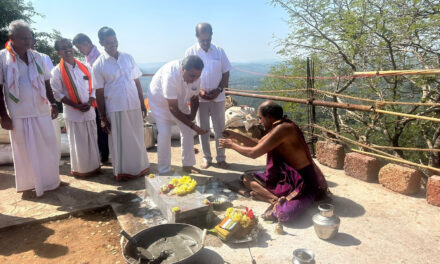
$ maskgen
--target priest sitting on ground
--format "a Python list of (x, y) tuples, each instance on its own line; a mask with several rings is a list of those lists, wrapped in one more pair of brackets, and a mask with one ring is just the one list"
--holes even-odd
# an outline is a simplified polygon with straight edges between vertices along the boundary
[(259, 106), (258, 111), (259, 123), (263, 125), (266, 133), (264, 137), (259, 140), (252, 139), (232, 131), (227, 130), (223, 133), (226, 138), (218, 140), (222, 148), (231, 148), (243, 155), (252, 158), (257, 158), (267, 153), (267, 161), (265, 173), (246, 173), (242, 179), (244, 186), (250, 190), (250, 194), (253, 198), (272, 203), (262, 218), (274, 220), (278, 218), (284, 222), (288, 221), (296, 217), (307, 209), (314, 201), (325, 197), (327, 190), (327, 183), (322, 173), (313, 161), (303, 135), (301, 131), (297, 125), (283, 116), (283, 110), (281, 106), (271, 101), (266, 101)]
[(88, 177), (99, 173), (100, 161), (97, 139), (97, 127), (94, 107), (96, 107), (95, 96), (95, 91), (92, 87), (91, 73), (91, 69), (84, 65), (73, 57), (74, 53), (72, 43), (67, 39), (63, 38), (55, 42), (55, 49), (61, 58), (60, 62), (52, 71), (52, 77), (50, 82), (54, 93), (55, 99), (63, 103), (63, 112), (66, 125), (70, 149), (71, 173), (77, 177)]

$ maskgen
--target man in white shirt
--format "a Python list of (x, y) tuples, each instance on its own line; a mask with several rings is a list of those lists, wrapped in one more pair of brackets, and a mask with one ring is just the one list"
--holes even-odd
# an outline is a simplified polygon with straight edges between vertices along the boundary
[[(216, 146), (216, 161), (220, 168), (227, 168), (225, 149), (219, 148), (218, 139), (222, 137), (222, 133), (225, 127), (225, 95), (224, 88), (228, 87), (229, 73), (231, 65), (223, 49), (211, 43), (212, 35), (213, 34), (211, 25), (207, 23), (201, 23), (196, 26), (196, 35), (198, 42), (186, 50), (185, 56), (192, 55), (198, 55), (203, 61), (204, 67), (200, 80), (200, 102), (197, 120), (200, 127), (205, 130), (210, 130), (210, 116), (212, 121)], [(206, 169), (212, 164), (212, 159), (209, 139), (210, 141), (209, 133), (200, 135), (200, 141), (202, 146), (203, 158), (201, 168)]]
[(118, 41), (115, 33), (112, 28), (104, 27), (98, 31), (98, 35), (101, 45), (106, 49), (94, 63), (92, 70), (92, 77), (93, 87), (96, 88), (96, 93), (99, 113), (101, 118), (101, 126), (105, 133), (109, 134), (109, 145), (110, 153), (112, 158), (113, 170), (116, 180), (135, 178), (146, 174), (149, 170), (149, 163), (144, 140), (144, 132), (143, 119), (146, 115), (146, 108), (144, 102), (142, 90), (139, 78), (142, 74), (131, 55), (117, 51)]
[[(94, 45), (88, 36), (82, 33), (79, 33), (74, 37), (72, 42), (75, 47), (85, 56), (86, 56), (85, 61), (86, 65), (91, 69), (92, 69), (93, 64), (100, 55), (100, 53), (96, 46)], [(108, 135), (103, 131), (100, 125), (101, 121), (99, 115), (97, 107), (95, 110), (96, 118), (97, 129), (98, 145), (102, 163), (108, 163), (109, 158)]]
[[(197, 56), (192, 55), (187, 57), (181, 61), (177, 60), (167, 63), (158, 70), (153, 77), (147, 95), (150, 107), (158, 129), (158, 147), (157, 151), (158, 155), (158, 170), (160, 174), (168, 174), (171, 170), (171, 128), (175, 123), (179, 128), (181, 133), (182, 163), (182, 168), (184, 173), (197, 173), (200, 171), (194, 168), (195, 163), (194, 142), (194, 131), (200, 135), (209, 132), (192, 123), (196, 115), (199, 103), (199, 97), (198, 97), (200, 86), (199, 78), (203, 68), (203, 61)], [(190, 107), (187, 106), (190, 101)]]
[(60, 184), (57, 144), (55, 133), (51, 119), (55, 118), (58, 114), (49, 81), (50, 75), (40, 54), (31, 50), (33, 40), (30, 26), (22, 20), (15, 20), (9, 26), (10, 41), (6, 45), (6, 49), (0, 50), (0, 109), (1, 125), (4, 129), (11, 130), (10, 133), (14, 163), (17, 191), (21, 192), (35, 189), (36, 196), (41, 197), (45, 191), (56, 189)]
[(91, 82), (90, 69), (74, 58), (74, 53), (72, 43), (67, 39), (60, 39), (55, 42), (55, 49), (60, 57), (62, 58), (59, 64), (52, 70), (51, 87), (53, 88), (55, 99), (63, 103), (63, 113), (66, 125), (68, 135), (70, 150), (71, 172), (75, 177), (87, 177), (92, 176), (98, 173), (100, 167), (99, 152), (97, 142), (97, 128), (95, 118), (95, 112), (92, 105), (96, 106), (95, 99), (95, 91), (92, 87)]

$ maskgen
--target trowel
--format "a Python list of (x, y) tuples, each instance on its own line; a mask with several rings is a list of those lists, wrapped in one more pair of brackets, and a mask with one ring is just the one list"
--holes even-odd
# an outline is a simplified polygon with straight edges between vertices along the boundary
[(142, 261), (148, 261), (147, 263), (150, 261), (154, 260), (154, 258), (153, 256), (146, 248), (142, 247), (139, 246), (137, 240), (129, 235), (128, 233), (123, 230), (121, 230), (120, 234), (122, 235), (133, 244), (136, 248), (138, 256)]

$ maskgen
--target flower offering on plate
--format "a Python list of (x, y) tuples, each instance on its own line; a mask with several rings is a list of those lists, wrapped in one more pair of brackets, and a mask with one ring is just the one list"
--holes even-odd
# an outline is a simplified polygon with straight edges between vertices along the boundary
[(245, 211), (238, 209), (230, 207), (226, 211), (225, 217), (212, 231), (216, 233), (221, 239), (227, 241), (232, 239), (237, 240), (241, 239), (245, 239), (249, 234), (258, 224), (258, 219), (254, 215), (253, 211), (248, 209), (246, 206)]

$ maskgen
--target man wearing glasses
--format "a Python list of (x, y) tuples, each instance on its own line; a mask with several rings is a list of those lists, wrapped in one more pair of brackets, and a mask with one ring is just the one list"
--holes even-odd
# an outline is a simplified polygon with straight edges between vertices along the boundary
[(71, 174), (77, 177), (87, 177), (92, 176), (99, 172), (100, 165), (98, 145), (97, 144), (97, 128), (95, 118), (95, 112), (92, 106), (96, 107), (95, 96), (95, 91), (92, 87), (91, 82), (90, 69), (74, 58), (74, 54), (73, 47), (69, 39), (62, 39), (55, 41), (55, 49), (61, 58), (60, 62), (52, 71), (51, 85), (54, 92), (55, 99), (63, 103), (63, 113), (67, 130), (70, 148)]
[[(196, 55), (200, 57), (205, 65), (201, 77), (199, 98), (200, 96), (200, 103), (197, 118), (198, 123), (201, 129), (206, 130), (210, 130), (210, 116), (212, 121), (216, 145), (216, 161), (220, 168), (227, 168), (226, 158), (224, 149), (218, 147), (218, 139), (221, 138), (225, 125), (225, 95), (224, 88), (228, 87), (229, 77), (229, 73), (231, 65), (223, 49), (211, 43), (212, 35), (213, 34), (211, 25), (207, 23), (201, 23), (196, 26), (196, 35), (198, 42), (188, 49), (185, 53), (185, 57), (192, 55)], [(210, 136), (208, 132), (199, 136), (202, 147), (203, 157), (201, 168), (206, 170), (212, 163), (212, 159), (209, 140)]]
[(100, 44), (104, 47), (105, 51), (95, 62), (92, 69), (92, 78), (93, 86), (96, 90), (98, 109), (101, 119), (101, 126), (105, 133), (109, 134), (109, 146), (110, 154), (112, 158), (113, 170), (116, 180), (135, 178), (146, 174), (149, 170), (149, 163), (144, 140), (144, 132), (143, 119), (146, 115), (146, 109), (141, 86), (139, 78), (142, 74), (131, 55), (124, 53), (118, 51), (118, 42), (115, 31), (108, 27), (103, 27), (98, 32)]

